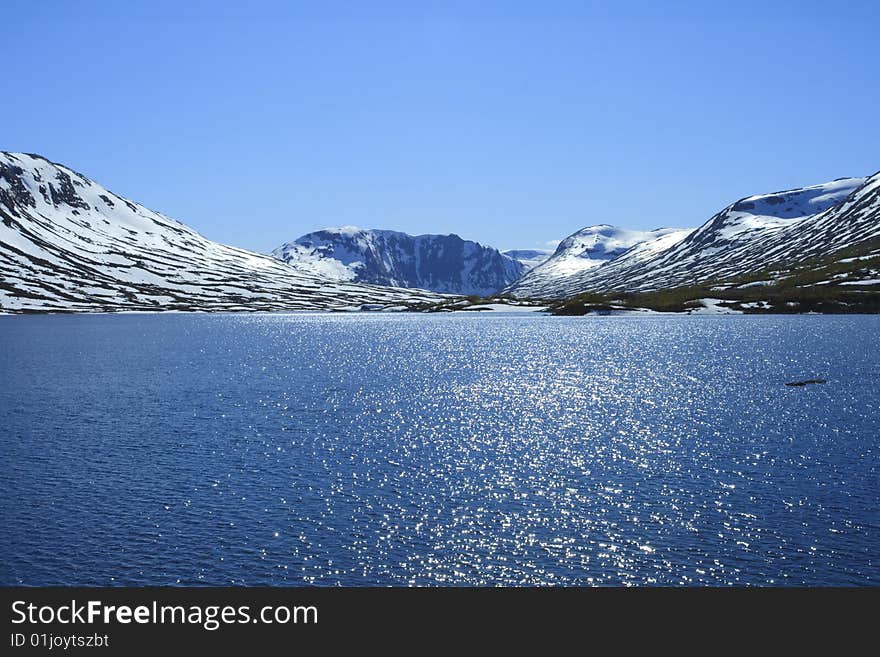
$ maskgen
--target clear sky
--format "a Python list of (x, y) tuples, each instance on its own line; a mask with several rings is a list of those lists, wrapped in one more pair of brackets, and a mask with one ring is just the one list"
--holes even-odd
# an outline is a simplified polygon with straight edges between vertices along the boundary
[(321, 226), (347, 225), (395, 229), (413, 233), (454, 233), (502, 248), (535, 247), (591, 224), (610, 223), (632, 228), (697, 225), (738, 197), (880, 171), (880, 3), (876, 2), (553, 2), (259, 2), (60, 2), (4, 0), (0, 149), (39, 153), (88, 175), (113, 191), (184, 221), (212, 239), (264, 252)]

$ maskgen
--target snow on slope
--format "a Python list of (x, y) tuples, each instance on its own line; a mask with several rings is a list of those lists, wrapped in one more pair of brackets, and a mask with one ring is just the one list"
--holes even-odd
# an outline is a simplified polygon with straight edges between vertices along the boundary
[(642, 257), (682, 239), (692, 231), (672, 228), (662, 228), (650, 231), (628, 230), (604, 224), (584, 228), (563, 240), (549, 259), (537, 266), (508, 288), (515, 296), (552, 298), (564, 296), (570, 280), (575, 279), (619, 257), (633, 248), (641, 248)]
[(841, 179), (825, 184), (745, 198), (725, 208), (695, 231), (676, 235), (670, 234), (652, 242), (647, 242), (596, 268), (558, 277), (554, 283), (541, 289), (541, 294), (522, 295), (518, 288), (528, 277), (513, 288), (521, 296), (547, 296), (570, 297), (584, 292), (635, 291), (670, 288), (712, 281), (729, 280), (777, 266), (788, 266), (880, 238), (880, 173), (871, 177)]
[(301, 272), (273, 258), (209, 241), (182, 223), (116, 195), (73, 170), (35, 155), (0, 152), (0, 311), (76, 310), (80, 311), (197, 309), (202, 310), (235, 310), (328, 309), (357, 307), (362, 304), (394, 304), (438, 300), (438, 295), (422, 291), (392, 289), (337, 282), (318, 272)]
[(320, 274), (337, 280), (431, 290), (443, 293), (486, 296), (495, 293), (520, 277), (526, 267), (514, 259), (503, 255), (493, 248), (452, 235), (426, 235), (412, 236), (401, 232), (344, 226), (312, 232), (274, 250), (271, 255), (302, 271)]

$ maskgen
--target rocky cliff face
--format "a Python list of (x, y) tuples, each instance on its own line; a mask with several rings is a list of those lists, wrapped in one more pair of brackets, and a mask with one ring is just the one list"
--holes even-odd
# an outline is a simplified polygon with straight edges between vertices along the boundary
[(415, 236), (393, 231), (360, 229), (352, 226), (322, 230), (307, 234), (274, 250), (272, 255), (302, 272), (320, 273), (344, 281), (422, 289), (461, 295), (490, 295), (508, 286), (520, 277), (526, 268), (522, 263), (491, 248), (455, 235), (423, 235)]

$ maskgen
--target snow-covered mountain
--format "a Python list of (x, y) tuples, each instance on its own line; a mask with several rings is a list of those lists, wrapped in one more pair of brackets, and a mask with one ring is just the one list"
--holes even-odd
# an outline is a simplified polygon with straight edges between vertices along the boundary
[[(673, 288), (709, 282), (723, 282), (762, 272), (769, 272), (768, 276), (785, 276), (794, 266), (846, 250), (846, 259), (852, 258), (852, 250), (864, 246), (867, 255), (874, 253), (880, 234), (880, 173), (868, 178), (846, 178), (819, 185), (747, 197), (723, 209), (695, 231), (671, 233), (637, 245), (601, 266), (561, 275), (538, 286), (529, 282), (542, 268), (537, 268), (510, 289), (518, 296), (570, 297), (585, 292), (626, 292)], [(874, 275), (851, 267), (847, 276), (851, 285), (863, 274), (868, 277)]]
[(503, 250), (502, 254), (518, 261), (524, 266), (526, 272), (543, 263), (553, 255), (554, 251), (549, 249), (513, 249), (504, 251)]
[(276, 250), (272, 257), (212, 242), (181, 223), (119, 196), (70, 169), (35, 155), (0, 152), (0, 312), (132, 310), (245, 310), (399, 308), (440, 301), (442, 295), (424, 288), (456, 294), (490, 295), (502, 288), (521, 298), (569, 298), (585, 292), (635, 292), (698, 285), (768, 285), (783, 279), (791, 285), (831, 286), (867, 292), (880, 282), (880, 174), (745, 198), (725, 208), (696, 230), (629, 231), (605, 225), (582, 229), (562, 242), (550, 258), (527, 271), (530, 262), (544, 257), (538, 250), (501, 252), (454, 236), (411, 236), (401, 233), (343, 228), (314, 232)]
[(176, 309), (227, 310), (336, 309), (359, 307), (365, 304), (398, 305), (437, 300), (439, 295), (427, 292), (338, 282), (318, 273), (303, 272), (276, 259), (210, 241), (182, 223), (119, 196), (73, 170), (35, 155), (0, 152), (0, 311), (74, 310), (78, 311)]
[(585, 273), (617, 258), (635, 246), (663, 240), (669, 241), (681, 239), (692, 231), (673, 228), (662, 228), (649, 231), (629, 230), (604, 224), (583, 228), (560, 242), (555, 252), (545, 261), (535, 267), (509, 288), (512, 293), (521, 297), (554, 298), (565, 296), (570, 281), (578, 279)]
[(497, 292), (519, 278), (526, 269), (522, 264), (490, 247), (452, 235), (424, 235), (414, 236), (394, 231), (339, 227), (312, 232), (274, 250), (271, 255), (301, 271), (346, 281), (411, 288), (417, 288), (452, 294), (487, 296)]

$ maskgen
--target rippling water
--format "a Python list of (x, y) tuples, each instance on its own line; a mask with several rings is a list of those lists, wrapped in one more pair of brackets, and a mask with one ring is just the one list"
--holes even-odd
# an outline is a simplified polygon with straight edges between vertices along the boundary
[[(526, 315), (175, 315), (0, 317), (0, 493), (2, 504), (0, 584), (245, 584), (390, 585), (471, 584), (877, 584), (880, 580), (880, 484), (877, 473), (880, 426), (880, 317), (747, 317), (559, 318)], [(786, 380), (828, 378), (827, 384), (791, 389)]]

